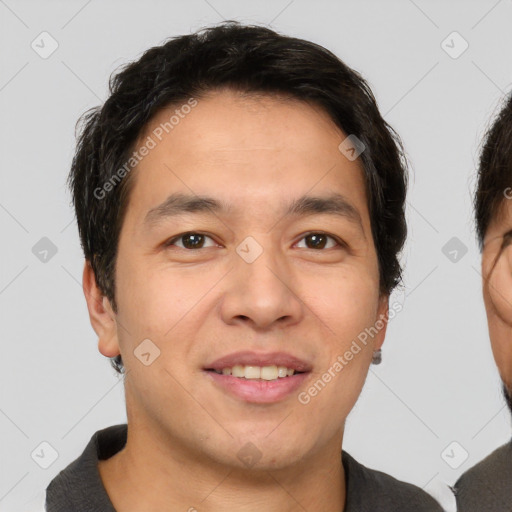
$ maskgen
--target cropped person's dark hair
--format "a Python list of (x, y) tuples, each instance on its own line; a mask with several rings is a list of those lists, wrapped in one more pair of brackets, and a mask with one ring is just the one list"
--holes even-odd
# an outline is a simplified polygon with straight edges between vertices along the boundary
[(485, 135), (479, 162), (477, 188), (474, 199), (474, 205), (478, 239), (481, 250), (483, 246), (483, 240), (490, 223), (499, 212), (508, 196), (512, 197), (512, 93), (506, 99), (498, 115)]
[[(406, 168), (407, 164), (400, 138), (379, 113), (375, 99), (366, 81), (328, 50), (311, 42), (279, 34), (265, 27), (243, 25), (230, 21), (192, 34), (169, 39), (165, 44), (151, 48), (136, 61), (128, 64), (110, 78), (108, 98), (103, 105), (89, 110), (81, 118), (81, 127), (68, 181), (71, 188), (81, 243), (86, 258), (92, 266), (99, 287), (117, 313), (114, 273), (119, 235), (133, 183), (134, 169), (101, 200), (94, 194), (129, 160), (138, 137), (155, 114), (165, 107), (179, 105), (192, 97), (199, 100), (210, 92), (226, 88), (247, 93), (279, 94), (309, 102), (325, 110), (336, 124), (346, 135), (354, 135), (364, 143), (366, 150), (360, 155), (363, 165), (372, 231), (378, 257), (381, 293), (388, 294), (401, 280), (401, 266), (397, 257), (406, 238), (405, 199), (407, 184)], [(123, 371), (122, 360), (119, 356), (110, 360), (117, 371)]]

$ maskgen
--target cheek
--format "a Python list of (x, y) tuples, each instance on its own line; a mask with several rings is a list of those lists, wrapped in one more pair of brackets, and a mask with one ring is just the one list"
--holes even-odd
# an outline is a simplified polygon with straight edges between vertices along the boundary
[(162, 337), (182, 318), (194, 308), (210, 286), (207, 279), (184, 272), (162, 268), (158, 265), (150, 266), (141, 261), (139, 265), (135, 260), (134, 263), (119, 263), (117, 272), (118, 278), (116, 289), (118, 297), (119, 312), (123, 315), (124, 319), (132, 325), (133, 329), (141, 331)]
[(334, 331), (338, 338), (338, 344), (342, 344), (350, 338), (355, 337), (363, 330), (371, 325), (376, 321), (379, 295), (378, 284), (374, 277), (364, 272), (349, 268), (342, 271), (336, 276), (331, 275), (321, 280), (323, 285), (319, 285), (319, 281), (315, 280), (315, 293), (309, 293), (307, 299), (308, 304), (322, 321), (328, 330)]
[[(183, 375), (185, 362), (189, 360), (194, 349), (194, 343), (202, 307), (201, 299), (212, 285), (206, 285), (204, 280), (191, 278), (184, 275), (179, 276), (176, 272), (164, 272), (160, 269), (145, 269), (142, 265), (131, 267), (119, 265), (119, 285), (116, 289), (119, 309), (118, 318), (119, 322), (118, 335), (124, 363), (128, 370), (134, 371), (134, 380), (140, 383), (143, 392), (146, 387), (151, 389), (151, 382), (167, 382), (170, 391), (174, 382), (164, 368), (168, 369), (173, 374)], [(150, 356), (145, 357), (155, 361), (149, 366), (144, 366), (141, 354), (150, 352)]]
[(316, 403), (317, 411), (330, 409), (333, 416), (333, 425), (348, 414), (360, 393), (366, 378), (372, 355), (372, 340), (384, 323), (376, 325), (379, 299), (377, 284), (372, 276), (354, 271), (340, 276), (334, 283), (332, 277), (324, 289), (324, 293), (312, 295), (308, 298), (308, 306), (315, 314), (316, 318), (314, 322), (319, 328), (320, 332), (316, 331), (315, 338), (322, 343), (321, 364), (315, 377), (313, 387), (306, 391), (311, 396), (317, 396)]
[(512, 380), (512, 295), (511, 291), (512, 277), (512, 267), (510, 262), (512, 261), (511, 247), (507, 247), (500, 256), (488, 278), (487, 282), (484, 281), (484, 299), (493, 354), (502, 379), (510, 386)]
[(501, 272), (502, 268), (495, 268), (495, 271), (492, 273), (488, 283), (488, 293), (490, 302), (498, 315), (503, 322), (512, 328), (512, 291), (508, 285), (512, 280), (505, 274)]
[(495, 323), (489, 323), (489, 330), (493, 355), (499, 372), (502, 379), (507, 385), (509, 389), (512, 385), (512, 329), (510, 326), (498, 325)]

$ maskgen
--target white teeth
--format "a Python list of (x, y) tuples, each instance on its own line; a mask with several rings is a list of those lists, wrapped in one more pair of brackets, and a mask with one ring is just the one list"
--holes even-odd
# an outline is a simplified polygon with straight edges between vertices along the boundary
[(247, 379), (257, 379), (261, 378), (261, 367), (255, 366), (245, 366), (245, 370), (244, 377)]
[(278, 378), (278, 370), (277, 366), (273, 365), (275, 366), (270, 366), (262, 367), (261, 370), (261, 378), (265, 380), (274, 380)]
[(280, 366), (277, 368), (278, 372), (278, 377), (286, 377), (287, 375), (287, 368), (283, 366)]
[(245, 377), (245, 367), (240, 365), (236, 365), (232, 367), (232, 375), (235, 377)]
[(249, 365), (245, 366), (241, 365), (236, 365), (231, 368), (224, 368), (222, 370), (215, 370), (216, 373), (226, 375), (231, 375), (238, 378), (272, 380), (277, 380), (278, 378), (282, 378), (294, 375), (295, 371), (294, 369), (290, 369), (284, 366), (278, 366), (274, 365), (261, 367)]

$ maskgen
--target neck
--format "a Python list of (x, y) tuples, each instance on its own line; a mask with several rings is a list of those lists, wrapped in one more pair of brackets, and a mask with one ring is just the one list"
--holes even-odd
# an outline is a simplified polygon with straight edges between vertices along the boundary
[(212, 461), (197, 451), (193, 453), (156, 435), (152, 430), (130, 423), (125, 448), (107, 460), (99, 461), (98, 467), (101, 478), (115, 509), (119, 512), (133, 512), (143, 510), (205, 512), (232, 509), (242, 512), (254, 512), (264, 510), (270, 512), (344, 510), (346, 492), (344, 471), (341, 459), (341, 444), (339, 435), (315, 454), (303, 456), (297, 464), (281, 469), (242, 469)]

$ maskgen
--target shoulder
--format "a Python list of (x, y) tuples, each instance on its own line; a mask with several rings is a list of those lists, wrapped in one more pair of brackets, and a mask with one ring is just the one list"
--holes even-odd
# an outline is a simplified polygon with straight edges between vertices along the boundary
[(454, 491), (460, 512), (467, 512), (485, 510), (491, 510), (495, 512), (510, 511), (512, 507), (512, 493), (511, 489), (512, 475), (512, 441), (497, 449), (477, 464), (464, 473), (455, 484)]
[(433, 497), (415, 485), (401, 481), (383, 472), (371, 469), (358, 462), (347, 453), (343, 451), (342, 460), (346, 474), (347, 486), (347, 501), (346, 512), (359, 511), (363, 512), (378, 510), (383, 512), (387, 511), (400, 512), (442, 512), (442, 508)]
[(82, 453), (57, 474), (50, 482), (46, 489), (46, 509), (51, 512), (76, 510), (87, 511), (115, 511), (104, 487), (98, 468), (98, 461), (109, 458), (123, 448), (126, 442), (127, 430), (127, 424), (120, 424), (107, 427), (94, 433)]

